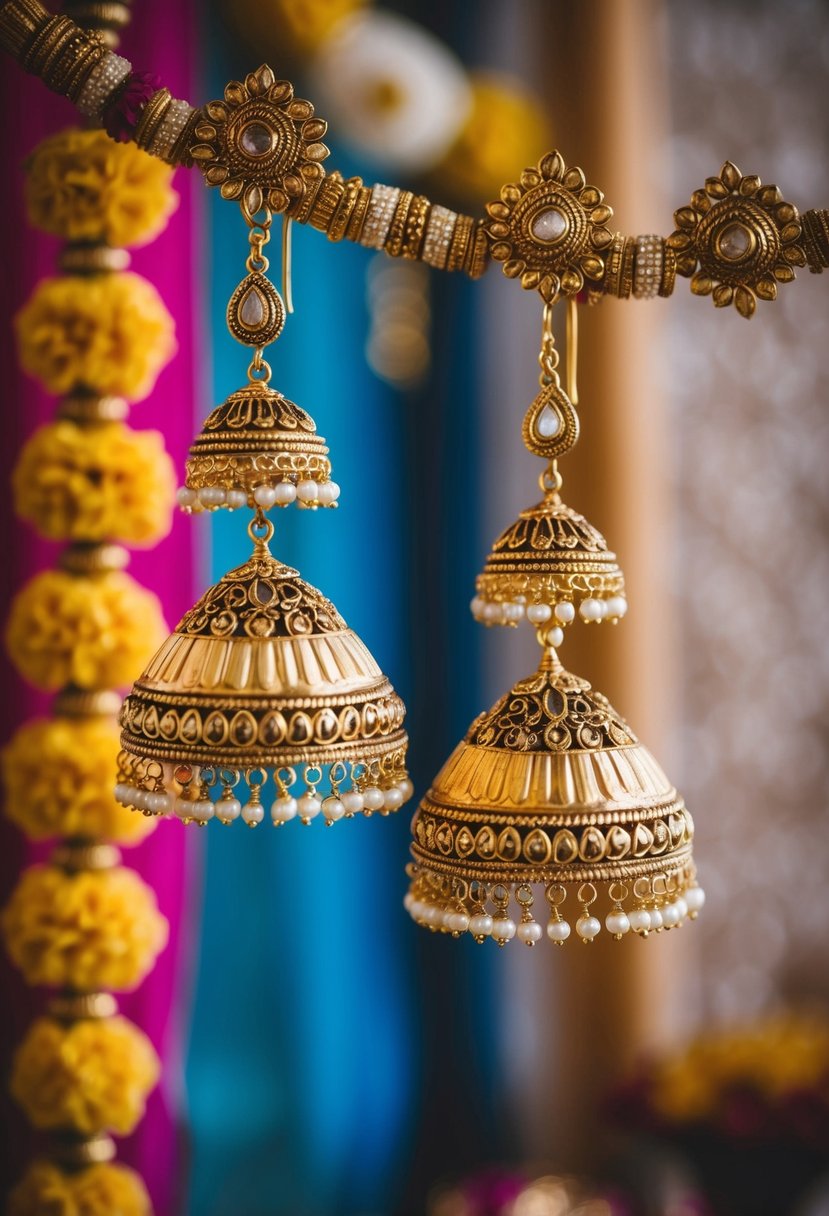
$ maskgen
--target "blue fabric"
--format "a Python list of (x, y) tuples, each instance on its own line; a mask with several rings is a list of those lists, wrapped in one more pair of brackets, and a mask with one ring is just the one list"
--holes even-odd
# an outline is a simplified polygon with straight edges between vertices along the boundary
[[(190, 1212), (193, 1216), (345, 1216), (423, 1211), (423, 1192), (438, 1176), (486, 1161), (493, 1145), (473, 1128), (496, 1126), (495, 1037), (491, 1014), (492, 954), (470, 942), (450, 942), (414, 928), (402, 908), (411, 806), (398, 816), (312, 826), (207, 827), (201, 946), (187, 1073), (192, 1150)], [(312, 414), (330, 447), (342, 505), (334, 512), (275, 511), (273, 551), (331, 598), (378, 659), (409, 707), (412, 775), (421, 794), (481, 706), (478, 678), (478, 637), (467, 608), (483, 544), (474, 531), (478, 486), (475, 395), (474, 287), (435, 275), (435, 374), (419, 394), (402, 396), (379, 383), (365, 363), (365, 271), (370, 254), (294, 226), (294, 314), (270, 355), (274, 385)], [(218, 402), (245, 381), (246, 352), (228, 337), (222, 322), (227, 299), (245, 271), (246, 231), (237, 210), (213, 196), (210, 241), (214, 400)], [(246, 515), (220, 513), (193, 526), (212, 529), (212, 579), (247, 557)], [(212, 95), (239, 69), (214, 48)], [(271, 274), (279, 282), (278, 239), (273, 239)]]

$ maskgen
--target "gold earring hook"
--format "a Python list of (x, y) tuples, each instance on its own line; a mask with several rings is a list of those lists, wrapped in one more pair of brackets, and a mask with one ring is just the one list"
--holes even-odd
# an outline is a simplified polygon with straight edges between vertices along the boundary
[(578, 345), (578, 305), (575, 298), (568, 298), (567, 303), (566, 334), (566, 388), (567, 394), (573, 406), (579, 406), (577, 383)]
[(283, 214), (282, 241), (282, 293), (287, 313), (291, 314), (294, 312), (292, 294), (292, 220)]

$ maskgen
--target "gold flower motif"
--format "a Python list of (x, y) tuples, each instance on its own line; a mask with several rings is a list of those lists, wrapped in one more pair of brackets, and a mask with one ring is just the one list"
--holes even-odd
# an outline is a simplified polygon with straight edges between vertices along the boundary
[(50, 1162), (41, 1160), (33, 1163), (9, 1196), (9, 1216), (86, 1216), (152, 1216), (151, 1201), (140, 1176), (128, 1167), (116, 1163), (95, 1164), (79, 1172), (65, 1173)]
[(30, 1121), (39, 1129), (70, 1129), (88, 1136), (110, 1130), (125, 1135), (131, 1132), (143, 1115), (146, 1097), (158, 1081), (159, 1062), (151, 1043), (144, 1033), (122, 1016), (98, 1020), (82, 1020), (67, 1026), (49, 1018), (38, 1019), (30, 1028), (13, 1061), (10, 1090)]
[(53, 866), (38, 865), (25, 870), (1, 917), (8, 953), (28, 984), (73, 988), (85, 991), (126, 991), (135, 988), (150, 971), (167, 940), (168, 926), (157, 906), (154, 893), (133, 870), (121, 867), (69, 874)]
[(321, 141), (327, 129), (326, 122), (315, 116), (311, 102), (295, 98), (291, 82), (276, 79), (268, 65), (263, 65), (255, 72), (248, 74), (244, 82), (232, 81), (224, 88), (224, 100), (211, 101), (204, 108), (204, 117), (195, 130), (196, 141), (189, 153), (200, 166), (209, 185), (219, 185), (223, 198), (239, 201), (247, 216), (251, 217), (265, 205), (274, 213), (285, 213), (300, 202), (308, 186), (325, 176), (320, 162), (328, 156), (328, 148)]
[(764, 186), (756, 175), (742, 175), (734, 164), (727, 160), (718, 177), (708, 177), (704, 187), (694, 192), (690, 204), (673, 213), (677, 229), (667, 240), (668, 246), (676, 252), (678, 274), (691, 278), (691, 291), (698, 295), (711, 295), (716, 308), (733, 304), (742, 316), (749, 319), (755, 312), (757, 298), (772, 301), (777, 297), (778, 285), (795, 279), (794, 267), (806, 265), (806, 256), (801, 243), (801, 228), (797, 208), (785, 201), (775, 185)]
[(574, 296), (583, 289), (586, 278), (600, 281), (604, 273), (603, 251), (613, 242), (612, 232), (605, 226), (613, 214), (601, 191), (586, 183), (584, 172), (578, 167), (568, 168), (560, 152), (554, 151), (542, 156), (537, 166), (524, 169), (519, 181), (502, 186), (499, 200), (486, 204), (490, 220), (487, 229), (493, 259), (503, 263), (503, 271), (510, 278), (520, 277), (522, 286), (527, 290), (537, 289), (546, 302), (553, 302), (559, 295)]

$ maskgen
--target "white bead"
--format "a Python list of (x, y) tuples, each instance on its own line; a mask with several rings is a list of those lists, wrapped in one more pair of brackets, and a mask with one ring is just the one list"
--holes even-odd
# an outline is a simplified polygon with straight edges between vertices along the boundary
[(517, 936), (520, 941), (529, 946), (531, 946), (540, 941), (543, 935), (543, 930), (541, 925), (537, 922), (533, 921), (519, 923), (517, 930)]
[(414, 795), (414, 786), (411, 780), (407, 777), (398, 782), (398, 787), (401, 791), (403, 803), (407, 801)]
[(573, 621), (575, 616), (575, 609), (573, 604), (568, 601), (564, 601), (555, 605), (554, 613), (557, 620), (563, 623), (568, 623)]
[(468, 914), (459, 910), (455, 910), (446, 919), (446, 927), (453, 933), (462, 933), (467, 931), (470, 925), (470, 918)]
[(174, 800), (173, 796), (168, 793), (157, 793), (155, 796), (156, 800), (157, 812), (160, 815), (166, 816), (171, 814), (173, 809)]
[(663, 915), (661, 910), (657, 908), (650, 909), (650, 928), (653, 930), (657, 930), (663, 927), (664, 923)]
[(299, 500), (305, 502), (315, 502), (318, 500), (319, 490), (318, 484), (312, 480), (302, 480), (297, 484), (296, 491)]
[(547, 934), (551, 941), (560, 943), (565, 941), (570, 936), (571, 930), (571, 925), (565, 920), (561, 920), (551, 919), (547, 924)]
[(322, 805), (320, 798), (314, 794), (304, 794), (298, 801), (298, 809), (301, 820), (310, 820), (320, 813)]
[(627, 915), (622, 911), (616, 911), (608, 914), (605, 919), (605, 926), (608, 932), (615, 937), (628, 933), (631, 928), (631, 924)]
[(647, 932), (651, 927), (651, 913), (646, 909), (633, 909), (628, 916), (631, 929), (636, 932)]
[(564, 638), (563, 630), (558, 626), (554, 626), (547, 631), (544, 637), (544, 641), (548, 646), (557, 647), (562, 645)]
[(384, 808), (390, 810), (394, 810), (400, 807), (403, 802), (403, 795), (401, 790), (396, 785), (384, 791)]
[(601, 929), (600, 921), (595, 917), (588, 914), (583, 914), (578, 920), (576, 924), (576, 931), (585, 941), (589, 941), (596, 937)]
[(383, 791), (376, 787), (367, 787), (363, 792), (363, 797), (365, 808), (369, 810), (378, 810), (384, 806), (385, 800)]
[(483, 618), (486, 623), (491, 624), (500, 623), (503, 619), (503, 608), (501, 604), (495, 603), (485, 603), (483, 611)]
[(147, 809), (147, 791), (140, 789), (134, 791), (132, 798), (132, 804), (136, 809), (143, 810)]
[(324, 799), (322, 803), (322, 812), (327, 821), (334, 822), (342, 818), (345, 813), (345, 806), (342, 800), (332, 795)]
[(695, 913), (703, 908), (705, 901), (705, 892), (700, 886), (694, 886), (687, 889), (684, 894), (684, 898), (690, 913)]
[(603, 614), (603, 610), (601, 602), (597, 599), (593, 598), (587, 598), (581, 604), (579, 610), (581, 617), (586, 621), (595, 621), (600, 620)]
[(226, 498), (226, 492), (223, 488), (215, 486), (203, 487), (199, 492), (199, 501), (206, 507), (217, 507), (223, 504)]
[(415, 900), (411, 890), (404, 895), (403, 904), (405, 910), (411, 914)]
[(328, 481), (318, 486), (318, 500), (321, 505), (330, 505), (337, 501), (340, 495), (340, 487), (335, 481)]
[(228, 507), (232, 509), (238, 509), (247, 505), (248, 497), (246, 491), (239, 489), (231, 489), (227, 491), (226, 500)]
[(180, 507), (190, 507), (196, 502), (197, 496), (196, 491), (186, 485), (180, 487), (177, 491), (176, 496), (177, 502)]
[(503, 917), (497, 917), (492, 919), (491, 935), (493, 939), (499, 942), (507, 942), (515, 937), (517, 929), (515, 922), (511, 918)]
[(298, 809), (297, 800), (289, 794), (285, 794), (276, 799), (271, 807), (271, 817), (274, 824), (279, 824), (287, 822), (296, 817)]
[(286, 506), (296, 501), (297, 493), (296, 487), (291, 481), (282, 481), (274, 489), (275, 501), (279, 506)]
[(607, 616), (620, 619), (625, 616), (627, 609), (627, 602), (625, 598), (621, 596), (614, 596), (606, 601)]
[(124, 783), (117, 783), (114, 788), (113, 793), (116, 802), (122, 805), (128, 805), (129, 793), (129, 787)]
[(509, 603), (504, 606), (503, 612), (506, 622), (516, 623), (520, 622), (524, 616), (525, 609), (523, 605), (518, 603)]
[(214, 816), (214, 804), (208, 799), (200, 799), (191, 804), (191, 817), (198, 822), (206, 822)]
[(193, 816), (193, 802), (180, 798), (176, 798), (173, 809), (176, 816), (183, 820), (190, 820)]
[(679, 911), (674, 904), (667, 904), (662, 910), (663, 925), (668, 928), (675, 927), (680, 921)]
[(255, 488), (253, 492), (253, 498), (255, 503), (264, 509), (272, 507), (276, 501), (276, 489), (268, 485), (260, 485)]
[(528, 621), (533, 624), (543, 624), (551, 618), (552, 614), (552, 608), (547, 604), (531, 604), (526, 609), (526, 616)]
[(435, 905), (431, 904), (427, 904), (424, 909), (423, 914), (423, 919), (428, 926), (437, 927), (442, 920), (443, 914), (442, 909)]
[(241, 804), (238, 799), (222, 797), (215, 805), (215, 812), (218, 819), (224, 823), (229, 823), (237, 819), (241, 813)]
[(346, 813), (349, 815), (360, 813), (363, 809), (364, 801), (363, 794), (356, 790), (350, 790), (342, 794), (342, 800)]
[(243, 806), (241, 814), (243, 821), (250, 826), (255, 826), (262, 822), (264, 815), (264, 807), (259, 803), (249, 802)]
[(491, 935), (493, 925), (493, 919), (490, 915), (483, 913), (477, 913), (470, 918), (469, 925), (469, 932), (476, 937), (482, 937)]
[(680, 921), (684, 921), (688, 914), (689, 909), (686, 901), (684, 897), (680, 896), (675, 901), (674, 905), (679, 913)]
[(483, 615), (484, 607), (485, 607), (484, 602), (479, 596), (475, 596), (470, 603), (470, 609), (473, 616), (478, 619)]

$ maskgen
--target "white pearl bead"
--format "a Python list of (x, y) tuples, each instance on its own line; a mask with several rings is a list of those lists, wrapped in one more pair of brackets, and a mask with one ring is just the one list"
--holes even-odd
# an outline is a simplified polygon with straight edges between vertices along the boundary
[(403, 793), (396, 785), (384, 791), (384, 808), (390, 810), (394, 810), (400, 807), (403, 802)]
[(663, 924), (667, 928), (675, 927), (679, 922), (680, 918), (678, 909), (673, 904), (669, 904), (662, 909)]
[(404, 909), (411, 914), (415, 900), (411, 890), (404, 895), (403, 902)]
[(533, 624), (543, 624), (551, 618), (552, 614), (552, 608), (547, 604), (531, 604), (526, 609), (526, 616), (528, 621)]
[(226, 491), (220, 487), (204, 487), (199, 492), (199, 501), (206, 507), (217, 507), (224, 503), (226, 498)]
[(129, 787), (124, 783), (117, 783), (114, 788), (113, 793), (115, 800), (121, 805), (128, 805), (129, 793)]
[(580, 605), (579, 612), (584, 621), (597, 621), (601, 619), (603, 615), (603, 607), (600, 601), (594, 598), (587, 598)]
[(193, 818), (193, 802), (180, 798), (176, 798), (173, 809), (176, 816), (184, 821)]
[(688, 908), (686, 900), (680, 895), (675, 901), (674, 905), (676, 908), (679, 915), (680, 921), (684, 921), (688, 914)]
[(506, 621), (512, 623), (518, 623), (523, 619), (525, 610), (523, 605), (516, 603), (509, 603), (504, 606), (503, 613)]
[(563, 943), (570, 936), (571, 930), (570, 924), (565, 920), (561, 920), (551, 919), (547, 924), (547, 934), (551, 941), (559, 943)]
[(287, 822), (296, 817), (298, 809), (297, 799), (287, 794), (281, 796), (275, 800), (271, 807), (271, 817), (274, 824), (279, 824)]
[(143, 811), (146, 807), (147, 792), (142, 789), (138, 789), (133, 792), (132, 799), (132, 804), (135, 808)]
[(628, 919), (632, 930), (639, 933), (648, 931), (651, 927), (651, 913), (646, 909), (639, 909), (631, 910)]
[(407, 801), (414, 795), (414, 786), (411, 780), (408, 777), (403, 779), (397, 784), (401, 792), (403, 802)]
[(385, 798), (383, 791), (376, 787), (367, 787), (363, 792), (363, 797), (365, 808), (372, 811), (378, 810), (384, 806)]
[(183, 508), (192, 506), (197, 501), (197, 495), (196, 491), (186, 485), (181, 487), (177, 490), (176, 497), (178, 505)]
[(616, 911), (608, 914), (605, 919), (605, 926), (608, 932), (615, 937), (623, 935), (629, 932), (631, 928), (631, 924), (627, 915), (622, 911)]
[(695, 913), (703, 908), (705, 901), (705, 892), (700, 886), (694, 886), (687, 889), (684, 894), (684, 898), (690, 913)]
[(549, 646), (558, 647), (562, 645), (564, 638), (563, 630), (560, 627), (556, 626), (547, 630), (544, 639), (545, 643)]
[(543, 935), (543, 931), (542, 926), (537, 922), (532, 921), (528, 922), (523, 922), (518, 925), (517, 932), (518, 939), (526, 945), (531, 946), (540, 941)]
[(437, 927), (442, 920), (443, 916), (442, 909), (435, 905), (429, 904), (425, 906), (423, 913), (423, 919), (428, 926)]
[(590, 941), (597, 936), (601, 929), (600, 921), (594, 916), (587, 914), (583, 914), (578, 920), (576, 924), (576, 932), (586, 941)]
[(156, 813), (161, 816), (166, 816), (172, 813), (174, 799), (169, 793), (157, 793), (154, 795), (155, 801)]
[(222, 798), (218, 800), (215, 806), (215, 812), (218, 819), (224, 823), (229, 823), (237, 819), (241, 813), (241, 804), (239, 800), (231, 797), (232, 798)]
[(253, 498), (255, 503), (264, 509), (272, 507), (276, 501), (276, 489), (268, 485), (260, 485), (255, 488), (253, 492)]
[(337, 501), (340, 495), (340, 487), (336, 482), (328, 481), (318, 486), (318, 500), (321, 505), (330, 505)]
[(650, 909), (650, 928), (653, 930), (658, 930), (664, 926), (664, 919), (662, 911), (658, 908)]
[(483, 913), (477, 913), (470, 918), (469, 925), (469, 932), (476, 937), (482, 937), (491, 935), (493, 925), (493, 919), (489, 914)]
[(356, 790), (351, 790), (343, 793), (342, 800), (345, 810), (348, 815), (353, 815), (359, 813), (363, 810), (364, 800), (362, 793)]
[(302, 480), (297, 485), (296, 489), (298, 500), (309, 503), (318, 501), (319, 493), (319, 486), (314, 480)]
[(503, 608), (501, 604), (495, 603), (485, 603), (483, 611), (483, 618), (486, 623), (491, 624), (500, 623), (503, 619)]
[(573, 604), (567, 600), (557, 604), (554, 611), (556, 619), (562, 623), (568, 623), (573, 621), (575, 617), (575, 609)]
[(470, 607), (473, 617), (478, 619), (483, 615), (484, 607), (485, 607), (484, 602), (479, 596), (475, 596), (470, 603)]
[(470, 925), (470, 918), (468, 914), (462, 911), (457, 910), (450, 913), (446, 920), (446, 926), (450, 932), (459, 934), (467, 931)]
[(304, 794), (298, 801), (298, 809), (301, 820), (310, 820), (320, 813), (322, 805), (320, 798), (314, 794)]
[(515, 922), (511, 918), (505, 917), (497, 917), (492, 919), (491, 935), (493, 939), (498, 942), (507, 942), (515, 937), (517, 929)]
[(295, 501), (297, 496), (297, 490), (295, 485), (289, 481), (282, 481), (275, 487), (274, 491), (275, 501), (280, 507), (289, 505)]
[(259, 803), (249, 802), (243, 806), (241, 813), (243, 821), (250, 826), (255, 826), (262, 822), (264, 815), (264, 807)]
[(239, 489), (231, 489), (227, 491), (226, 500), (228, 507), (232, 509), (238, 509), (247, 505), (248, 497), (246, 491)]
[(200, 799), (191, 804), (191, 817), (198, 822), (206, 822), (214, 816), (214, 804), (208, 799)]
[(334, 822), (342, 818), (345, 813), (345, 806), (342, 800), (333, 796), (329, 796), (324, 799), (322, 803), (322, 811), (324, 816), (328, 822)]
[(606, 602), (606, 612), (608, 617), (620, 619), (625, 616), (627, 609), (627, 602), (625, 598), (621, 596), (616, 596), (609, 598)]

